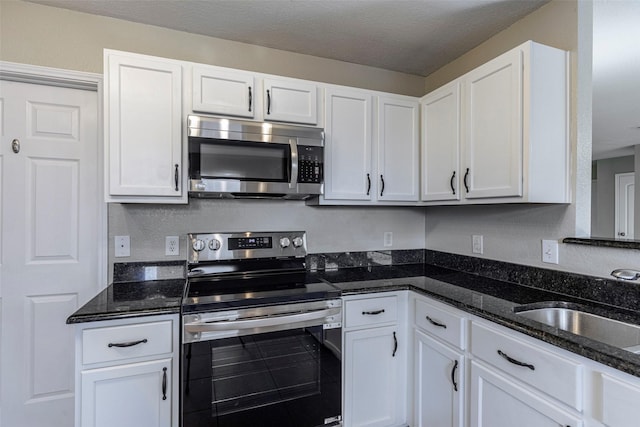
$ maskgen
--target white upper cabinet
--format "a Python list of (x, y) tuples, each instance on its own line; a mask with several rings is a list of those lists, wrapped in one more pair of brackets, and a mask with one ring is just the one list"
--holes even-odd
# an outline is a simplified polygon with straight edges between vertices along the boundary
[(422, 200), (431, 204), (472, 203), (570, 203), (568, 155), (568, 98), (567, 55), (565, 51), (531, 42), (527, 42), (473, 70), (451, 83), (422, 98), (423, 116)]
[(422, 122), (422, 185), (421, 200), (428, 201), (460, 200), (460, 179), (459, 166), (460, 144), (460, 81), (454, 81), (422, 98), (421, 102)]
[(264, 78), (263, 83), (264, 119), (270, 121), (278, 121), (316, 125), (318, 121), (317, 95), (318, 89), (317, 85), (307, 82), (301, 82), (285, 79), (277, 79), (279, 80)]
[(376, 199), (384, 201), (418, 201), (419, 194), (419, 102), (388, 96), (379, 96), (377, 104), (377, 168), (378, 190), (376, 194)]
[(335, 88), (328, 88), (325, 93), (326, 105), (325, 146), (325, 199), (340, 200), (358, 200), (367, 201), (372, 199), (373, 181), (371, 169), (372, 96), (369, 92)]
[(182, 139), (182, 66), (179, 62), (129, 53), (105, 50), (104, 64), (105, 68), (105, 127), (106, 195), (107, 201), (135, 202), (186, 203), (186, 193), (184, 187)]
[(259, 120), (284, 122), (311, 125), (320, 125), (318, 114), (318, 87), (316, 83), (302, 80), (282, 78), (273, 78), (269, 76), (221, 67), (193, 64), (191, 76), (192, 95), (191, 110), (196, 113), (203, 113), (229, 116)]
[(255, 79), (253, 74), (234, 70), (225, 70), (213, 67), (194, 65), (192, 72), (193, 111), (250, 118), (255, 118)]
[(328, 87), (325, 94), (326, 105), (325, 192), (319, 203), (326, 204), (364, 204), (386, 202), (416, 202), (419, 197), (419, 103), (410, 97), (385, 95), (370, 91), (336, 87)]

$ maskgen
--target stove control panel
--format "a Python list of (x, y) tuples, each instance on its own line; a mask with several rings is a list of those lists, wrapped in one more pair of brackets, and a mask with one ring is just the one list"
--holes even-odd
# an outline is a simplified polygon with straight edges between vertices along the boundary
[(298, 258), (306, 256), (306, 233), (302, 231), (287, 231), (285, 232), (254, 232), (232, 233), (190, 233), (187, 237), (190, 244), (190, 250), (188, 256), (188, 262), (193, 265), (202, 261), (233, 260), (263, 258), (294, 257)]

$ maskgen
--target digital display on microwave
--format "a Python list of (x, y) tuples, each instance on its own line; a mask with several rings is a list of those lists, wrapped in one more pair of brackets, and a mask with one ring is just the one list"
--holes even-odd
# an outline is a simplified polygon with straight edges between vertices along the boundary
[(272, 248), (272, 237), (242, 237), (240, 238), (228, 238), (228, 246), (229, 250), (235, 250), (258, 249), (268, 249)]

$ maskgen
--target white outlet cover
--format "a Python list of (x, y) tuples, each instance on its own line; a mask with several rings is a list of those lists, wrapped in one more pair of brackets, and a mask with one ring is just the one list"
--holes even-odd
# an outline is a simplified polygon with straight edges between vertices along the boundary
[(166, 236), (165, 241), (165, 255), (170, 256), (178, 256), (179, 254), (179, 237), (177, 236)]
[(130, 236), (114, 236), (114, 257), (130, 257)]
[(392, 247), (393, 243), (393, 233), (391, 232), (384, 232), (383, 237), (383, 243), (384, 247)]
[(481, 235), (472, 235), (472, 252), (478, 254), (483, 254), (483, 236)]

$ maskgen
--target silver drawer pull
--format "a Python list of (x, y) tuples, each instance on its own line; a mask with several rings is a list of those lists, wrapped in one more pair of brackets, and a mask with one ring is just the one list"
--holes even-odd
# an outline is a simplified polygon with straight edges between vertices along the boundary
[(386, 311), (383, 309), (379, 309), (381, 310), (369, 311), (364, 311), (363, 310), (362, 315), (376, 315), (384, 313)]
[(126, 347), (131, 347), (140, 344), (149, 342), (146, 338), (141, 340), (128, 342), (120, 343), (109, 343), (108, 346), (109, 348), (113, 347), (117, 347), (121, 348)]
[(513, 364), (531, 369), (532, 371), (535, 370), (535, 366), (531, 364), (525, 363), (512, 358), (505, 353), (500, 350), (497, 351), (498, 354), (509, 362)]
[(426, 320), (428, 320), (431, 324), (435, 326), (444, 328), (445, 329), (447, 328), (446, 324), (441, 323), (432, 319), (431, 317), (427, 316), (426, 315)]

